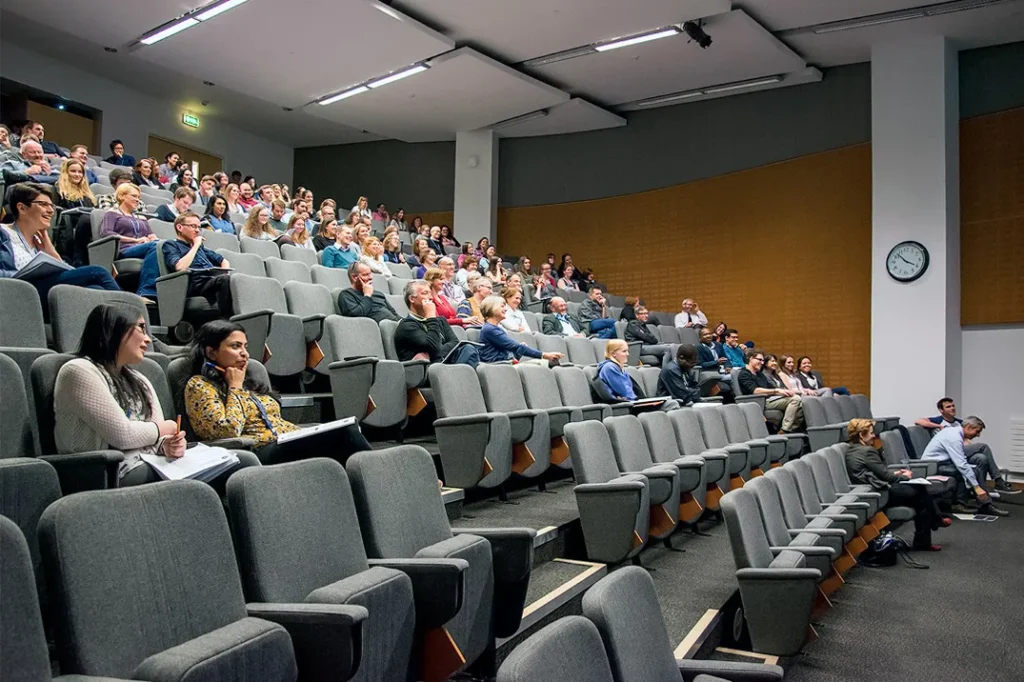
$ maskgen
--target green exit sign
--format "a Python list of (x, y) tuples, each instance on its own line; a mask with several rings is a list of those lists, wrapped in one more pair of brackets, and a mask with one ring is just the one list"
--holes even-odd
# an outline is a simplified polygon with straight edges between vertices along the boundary
[(199, 128), (199, 118), (196, 116), (188, 114), (182, 114), (182, 122), (187, 126), (195, 128)]

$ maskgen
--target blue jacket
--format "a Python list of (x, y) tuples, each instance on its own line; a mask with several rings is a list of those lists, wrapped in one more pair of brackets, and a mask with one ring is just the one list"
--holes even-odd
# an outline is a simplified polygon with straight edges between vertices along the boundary
[(740, 345), (735, 348), (733, 348), (725, 344), (723, 347), (725, 354), (729, 361), (729, 365), (734, 368), (739, 368), (744, 367), (746, 363), (744, 355), (745, 351), (745, 346)]
[(614, 361), (609, 359), (601, 362), (598, 366), (598, 377), (608, 388), (614, 397), (625, 400), (636, 400), (637, 396), (634, 390), (632, 380), (628, 374)]
[(104, 161), (113, 165), (121, 166), (130, 168), (134, 167), (136, 161), (134, 157), (130, 155), (124, 155), (120, 158), (113, 156), (104, 159)]
[(15, 264), (14, 253), (10, 238), (5, 229), (0, 228), (0, 277), (8, 278), (12, 277), (17, 273), (18, 269)]
[(524, 356), (532, 358), (542, 358), (541, 352), (526, 345), (517, 342), (509, 336), (504, 328), (486, 322), (480, 330), (479, 342), (484, 345), (479, 349), (480, 361), (485, 362), (500, 362)]
[[(698, 353), (698, 365), (703, 370), (716, 370), (719, 365), (712, 350), (702, 343), (697, 345)], [(724, 346), (718, 342), (713, 342), (714, 349), (717, 353), (719, 357), (725, 357), (728, 359)]]

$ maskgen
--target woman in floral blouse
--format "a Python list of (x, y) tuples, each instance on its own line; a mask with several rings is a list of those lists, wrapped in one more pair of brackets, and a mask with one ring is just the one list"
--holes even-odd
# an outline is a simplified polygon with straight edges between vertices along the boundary
[(369, 444), (356, 425), (328, 431), (282, 444), (277, 443), (277, 435), (301, 428), (282, 418), (280, 405), (269, 387), (255, 380), (247, 371), (249, 357), (245, 332), (239, 324), (223, 320), (206, 323), (198, 332), (190, 350), (193, 375), (185, 386), (186, 411), (194, 429), (201, 439), (250, 438), (256, 441), (254, 452), (263, 464), (272, 464), (314, 457), (330, 457), (342, 463), (353, 453), (371, 449)]

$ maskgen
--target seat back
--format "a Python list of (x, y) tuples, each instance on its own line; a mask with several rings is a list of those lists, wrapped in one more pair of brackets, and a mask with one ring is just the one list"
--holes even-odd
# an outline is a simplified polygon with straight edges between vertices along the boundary
[(855, 408), (857, 417), (861, 418), (872, 419), (872, 414), (869, 400), (865, 394), (854, 394), (850, 396)]
[[(540, 334), (536, 337), (538, 349), (544, 352), (554, 352), (561, 353), (566, 358), (570, 358), (569, 353), (565, 338), (557, 336)], [(584, 339), (577, 339), (581, 341), (587, 341)]]
[(315, 265), (310, 268), (312, 282), (325, 285), (332, 291), (336, 289), (346, 289), (351, 287), (351, 283), (347, 275), (347, 270), (340, 268), (331, 268), (320, 265)]
[(399, 360), (395, 344), (395, 337), (397, 329), (399, 323), (392, 320), (381, 320), (379, 324), (379, 330), (386, 357), (391, 360)]
[(723, 405), (717, 408), (721, 413), (726, 432), (730, 442), (737, 443), (743, 443), (752, 438), (747, 424), (747, 420), (737, 403), (728, 405)]
[(660, 376), (660, 369), (646, 366), (638, 367), (628, 366), (626, 369), (627, 373), (640, 387), (646, 397), (654, 397), (658, 395), (658, 383)]
[(303, 263), (309, 268), (318, 264), (317, 252), (312, 250), (300, 247), (290, 244), (282, 244), (280, 250), (282, 259), (286, 261)]
[[(575, 367), (557, 367), (553, 369), (561, 400), (564, 405), (576, 407), (593, 404), (590, 388), (590, 384), (582, 369)], [(551, 337), (540, 336), (541, 340)]]
[(654, 458), (649, 448), (643, 426), (636, 416), (626, 415), (607, 418), (604, 423), (611, 441), (615, 458), (619, 471), (624, 472), (639, 472), (655, 464)]
[(221, 249), (218, 253), (230, 261), (234, 273), (244, 274), (259, 277), (263, 277), (267, 276), (265, 261), (262, 257), (254, 253), (235, 253)]
[(845, 451), (850, 447), (846, 443), (833, 445), (821, 451), (827, 463), (834, 487), (838, 494), (842, 494), (849, 491), (851, 483), (845, 464)]
[(753, 478), (745, 484), (744, 488), (753, 493), (759, 509), (766, 536), (770, 544), (777, 547), (787, 547), (791, 540), (785, 520), (778, 491), (773, 481), (762, 476)]
[(664, 343), (680, 343), (679, 334), (676, 327), (669, 325), (658, 325), (659, 338)]
[(339, 359), (354, 357), (376, 357), (383, 360), (385, 356), (384, 348), (377, 322), (369, 318), (354, 318), (332, 315), (325, 321), (325, 335), (330, 337), (332, 346), (336, 351)]
[(393, 276), (386, 281), (386, 287), (381, 290), (394, 295), (403, 295), (405, 286), (409, 280), (408, 280)]
[(0, 326), (0, 346), (27, 348), (46, 348), (46, 337), (43, 311), (38, 291), (33, 285), (27, 282), (10, 278), (2, 278), (0, 282), (0, 317), (4, 322)]
[(32, 396), (35, 402), (36, 417), (38, 424), (39, 444), (40, 452), (48, 454), (57, 452), (54, 433), (55, 425), (54, 396), (56, 379), (61, 367), (67, 362), (74, 359), (74, 355), (63, 353), (40, 356), (34, 361), (31, 368), (31, 373)]
[(923, 455), (924, 451), (931, 439), (931, 432), (923, 427), (916, 425), (906, 426), (915, 452), (913, 454), (911, 458), (918, 459)]
[(288, 308), (282, 285), (278, 280), (267, 277), (255, 277), (239, 273), (235, 273), (230, 276), (230, 284), (234, 313), (239, 314), (254, 313), (262, 310), (269, 309), (276, 313), (288, 314)]
[(569, 360), (576, 365), (595, 365), (605, 358), (598, 358), (595, 347), (589, 339), (583, 338), (568, 337), (563, 339), (568, 351)]
[(394, 276), (404, 279), (409, 280), (413, 279), (412, 269), (406, 264), (402, 263), (387, 263), (388, 267)]
[(857, 411), (851, 396), (847, 395), (835, 395), (834, 399), (838, 408), (842, 418), (841, 421), (848, 421), (857, 417)]
[(6, 680), (26, 680), (42, 681), (51, 679), (51, 669), (30, 551), (24, 533), (15, 522), (4, 516), (0, 516), (0, 546), (4, 547), (0, 555), (0, 613), (4, 614), (0, 622), (0, 678)]
[[(29, 405), (25, 387), (25, 379), (19, 366), (13, 359), (4, 354), (0, 354), (0, 393), (4, 397), (0, 404), (0, 459), (23, 457), (34, 457), (36, 453)], [(5, 500), (0, 495), (0, 514), (7, 514)], [(47, 450), (44, 454), (52, 454), (55, 450)]]
[(581, 616), (566, 616), (546, 626), (532, 635), (516, 647), (502, 664), (497, 673), (496, 682), (615, 682), (601, 636), (593, 622)]
[(739, 379), (739, 375), (742, 369), (743, 368), (731, 368), (729, 378), (735, 396), (745, 395), (740, 385)]
[(683, 408), (667, 413), (674, 430), (676, 441), (684, 455), (699, 455), (709, 447), (704, 439), (698, 416), (698, 411), (692, 408)]
[(827, 460), (821, 450), (804, 456), (800, 461), (806, 462), (810, 469), (818, 495), (820, 501), (826, 506), (835, 502), (838, 497)]
[(536, 333), (540, 333), (542, 328), (542, 323), (541, 316), (537, 313), (530, 311), (522, 310), (524, 317), (531, 332)]
[(534, 364), (521, 364), (516, 367), (523, 387), (526, 402), (531, 409), (543, 409), (563, 407), (562, 402), (554, 372), (546, 367)]
[(883, 443), (882, 454), (887, 464), (897, 465), (906, 463), (909, 459), (906, 450), (905, 444), (901, 435), (897, 429), (883, 432), (879, 435)]
[(342, 465), (330, 459), (315, 458), (269, 467), (247, 467), (230, 478), (227, 488), (228, 512), (247, 600), (263, 602), (300, 603), (312, 591), (366, 570), (368, 566), (349, 480)]
[(616, 682), (644, 682), (678, 680), (681, 674), (673, 652), (674, 647), (667, 630), (653, 580), (644, 568), (628, 565), (604, 577), (584, 594), (582, 606), (584, 616), (596, 625), (607, 650)]
[(791, 472), (795, 481), (802, 505), (807, 514), (817, 515), (822, 512), (823, 506), (819, 496), (812, 471), (810, 465), (802, 458), (788, 463), (782, 468)]
[(536, 350), (538, 349), (538, 344), (536, 338), (532, 333), (524, 332), (515, 332), (509, 331), (508, 334), (511, 338), (517, 342), (525, 345)]
[(445, 365), (434, 363), (428, 369), (428, 375), (433, 392), (437, 413), (439, 418), (479, 414), (486, 411), (485, 402), (476, 371), (468, 365)]
[[(399, 294), (395, 295), (391, 294), (386, 294), (385, 297), (399, 316), (404, 317), (408, 316), (410, 312), (403, 295)], [(459, 327), (453, 327), (454, 330)]]
[(767, 568), (774, 558), (770, 548), (754, 493), (743, 487), (731, 491), (722, 498), (720, 503), (726, 524), (735, 565), (738, 571), (745, 568)]
[(364, 543), (368, 556), (382, 558), (412, 558), (420, 549), (453, 537), (436, 479), (435, 467), (431, 455), (422, 447), (414, 445), (401, 445), (395, 447), (357, 453), (349, 458), (346, 464)]
[(232, 254), (228, 259), (233, 263), (234, 256), (240, 252), (240, 246), (238, 238), (234, 235), (214, 230), (204, 230), (202, 234), (206, 247), (212, 250), (217, 251), (223, 250)]
[(654, 461), (660, 463), (674, 463), (681, 455), (669, 414), (661, 411), (649, 411), (639, 415), (638, 419), (643, 428), (648, 447)]
[(751, 438), (760, 439), (767, 438), (769, 434), (767, 429), (763, 411), (757, 403), (753, 402), (736, 403), (745, 419)]
[(572, 453), (572, 465), (575, 479), (579, 483), (605, 483), (619, 477), (620, 472), (615, 459), (615, 454), (609, 434), (603, 423), (594, 420), (566, 424), (563, 432)]
[(705, 442), (709, 448), (721, 448), (733, 442), (727, 434), (721, 408), (725, 406), (706, 406), (696, 409), (697, 416)]
[(505, 413), (528, 409), (527, 403), (521, 381), (516, 367), (509, 364), (493, 364), (481, 363), (476, 369), (488, 411)]
[(843, 423), (848, 420), (844, 417), (837, 401), (835, 397), (830, 396), (818, 398), (825, 412), (828, 423), (835, 424)]
[(807, 525), (806, 513), (800, 497), (798, 486), (794, 472), (788, 466), (768, 470), (764, 477), (773, 482), (779, 495), (784, 517), (788, 528), (801, 529)]
[(335, 314), (335, 300), (330, 291), (323, 285), (294, 281), (290, 281), (283, 285), (289, 313), (303, 318), (315, 315), (330, 315)]
[[(154, 218), (148, 221), (152, 232), (161, 240), (168, 240), (172, 241), (178, 238), (173, 223)], [(103, 213), (95, 210), (92, 214), (94, 220), (97, 213)], [(94, 235), (94, 239), (98, 236), (99, 235)]]
[(824, 426), (830, 423), (826, 414), (824, 407), (821, 403), (822, 398), (810, 396), (803, 396), (802, 399), (803, 412), (805, 421), (808, 427), (819, 426)]
[(280, 258), (280, 251), (276, 243), (272, 241), (255, 239), (249, 237), (243, 236), (239, 238), (240, 250), (243, 253), (253, 253), (259, 255), (264, 258)]
[(163, 415), (167, 416), (175, 414), (175, 407), (168, 379), (164, 369), (161, 364), (149, 357), (145, 357), (140, 364), (133, 368), (147, 378), (153, 386), (159, 406)]
[(87, 319), (94, 308), (102, 304), (109, 304), (124, 307), (141, 316), (148, 326), (149, 322), (148, 310), (142, 298), (132, 293), (121, 291), (95, 290), (76, 286), (61, 284), (50, 289), (48, 296), (51, 323), (56, 350), (61, 353), (77, 352)]
[(268, 276), (279, 281), (282, 285), (292, 281), (307, 283), (312, 283), (309, 267), (304, 263), (297, 261), (293, 261), (283, 260), (279, 258), (272, 257), (265, 260), (266, 271)]
[[(228, 526), (220, 499), (209, 485), (193, 481), (174, 481), (109, 491), (84, 492), (57, 500), (45, 511), (40, 521), (40, 543), (45, 567), (53, 593), (58, 626), (58, 654), (63, 672), (127, 678), (144, 659), (246, 617), (245, 605)], [(115, 581), (117, 598), (113, 598), (111, 581)]]
[(692, 328), (677, 328), (677, 331), (680, 343), (684, 344), (699, 345), (699, 335), (696, 329)]

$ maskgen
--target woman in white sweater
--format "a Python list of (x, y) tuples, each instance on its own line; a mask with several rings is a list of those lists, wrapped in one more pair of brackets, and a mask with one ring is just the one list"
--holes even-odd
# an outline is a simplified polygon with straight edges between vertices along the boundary
[(509, 287), (505, 287), (501, 294), (506, 303), (506, 314), (500, 325), (510, 332), (530, 333), (530, 329), (524, 314), (520, 309), (522, 298), (522, 294), (519, 290)]
[[(171, 459), (186, 456), (186, 438), (174, 419), (165, 419), (154, 388), (147, 378), (130, 366), (140, 364), (151, 342), (143, 319), (119, 307), (103, 304), (90, 313), (83, 331), (78, 357), (62, 365), (56, 380), (54, 401), (56, 446), (61, 454), (106, 449), (120, 450), (125, 454), (118, 473), (121, 487), (161, 480), (156, 472), (140, 458), (144, 454), (159, 454)], [(212, 486), (221, 488), (236, 467), (210, 482)], [(241, 453), (242, 467), (254, 464), (255, 456)]]

